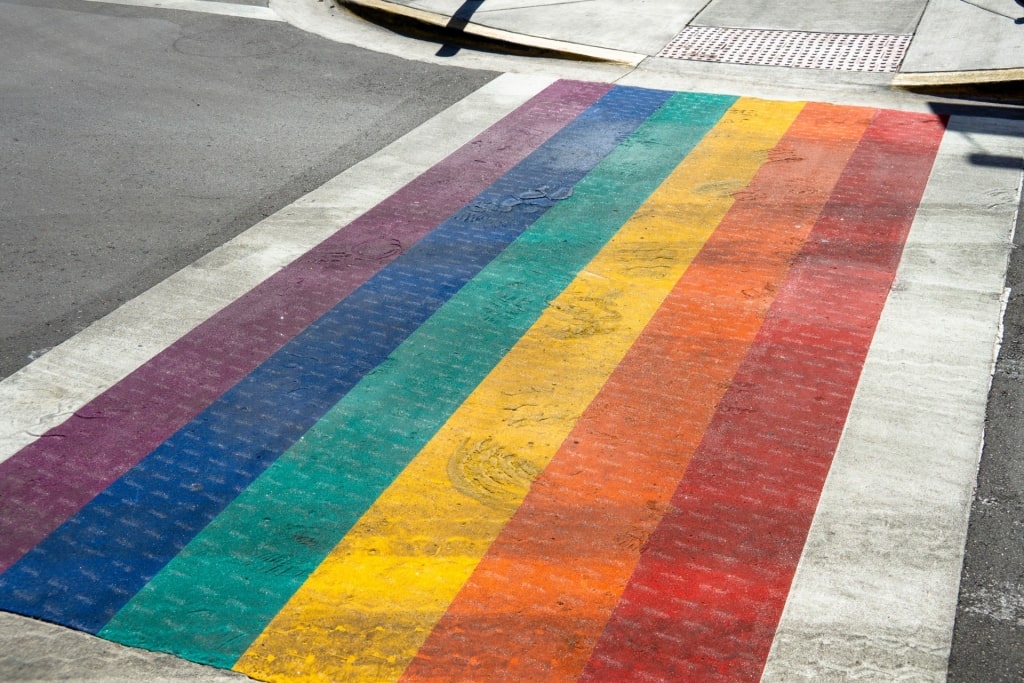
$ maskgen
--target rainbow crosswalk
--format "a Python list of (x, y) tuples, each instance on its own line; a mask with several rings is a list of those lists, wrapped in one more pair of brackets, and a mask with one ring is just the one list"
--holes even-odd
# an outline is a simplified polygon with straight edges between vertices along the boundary
[[(877, 407), (861, 404), (876, 356), (886, 352), (896, 291), (927, 311), (948, 294), (932, 274), (936, 254), (960, 250), (941, 208), (951, 193), (982, 206), (974, 239), (1006, 247), (1021, 175), (1003, 165), (965, 173), (972, 146), (1020, 155), (1020, 124), (868, 108), (560, 81), (538, 84), (505, 116), (77, 408), (75, 414), (0, 463), (0, 608), (272, 681), (603, 680), (754, 680), (787, 669), (775, 637), (796, 617), (820, 526), (822, 493), (845, 466), (851, 428)], [(999, 303), (977, 292), (980, 325), (959, 356), (992, 351)], [(965, 372), (980, 387), (986, 369), (978, 363)], [(970, 273), (957, 272), (959, 289), (977, 289)], [(951, 460), (971, 458), (971, 433)]]

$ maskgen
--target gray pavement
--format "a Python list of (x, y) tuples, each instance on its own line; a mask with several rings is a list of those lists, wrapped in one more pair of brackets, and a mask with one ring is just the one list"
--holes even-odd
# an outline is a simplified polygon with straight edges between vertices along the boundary
[(174, 683), (188, 681), (199, 683), (227, 683), (251, 680), (242, 674), (199, 665), (168, 654), (150, 652), (127, 647), (76, 631), (7, 613), (0, 613), (0, 679), (8, 683), (55, 683), (59, 681), (74, 681), (80, 683)]
[(907, 83), (980, 82), (1024, 79), (1024, 7), (1014, 0), (930, 0), (919, 25), (897, 82)]
[[(93, 3), (45, 1), (33, 4), (0, 4), (0, 85), (3, 134), (0, 138), (0, 273), (0, 377), (7, 376), (47, 350), (261, 219), (376, 151), (488, 80), (493, 74), (446, 69), (349, 48), (296, 29), (287, 23)], [(54, 106), (54, 93), (61, 93), (69, 106)]]

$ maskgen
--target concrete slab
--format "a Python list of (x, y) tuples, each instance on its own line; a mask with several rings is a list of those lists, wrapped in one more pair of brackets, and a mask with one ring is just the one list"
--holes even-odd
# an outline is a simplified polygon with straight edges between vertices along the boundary
[[(707, 5), (694, 1), (675, 3), (662, 0), (626, 4), (601, 0), (567, 3), (544, 1), (523, 6), (510, 1), (449, 3), (442, 0), (341, 0), (344, 10), (313, 0), (271, 0), (271, 8), (285, 20), (308, 31), (372, 49), (396, 50), (416, 60), (470, 67), (533, 73), (555, 73), (565, 77), (656, 84), (672, 89), (692, 86), (703, 91), (762, 92), (771, 97), (829, 98), (832, 91), (841, 99), (890, 103), (886, 106), (917, 107), (921, 99), (885, 89), (891, 84), (906, 86), (1024, 79), (1024, 73), (1014, 70), (1019, 48), (1005, 21), (990, 11), (993, 7), (1012, 18), (1014, 10), (997, 4), (1014, 0), (934, 0), (928, 23), (918, 22), (927, 0), (902, 0), (896, 3), (860, 3), (847, 0), (837, 3), (745, 3), (723, 0)], [(655, 57), (684, 30), (707, 30), (719, 25), (756, 33), (749, 40), (765, 43), (767, 34), (779, 33), (793, 38), (837, 33), (860, 39), (855, 50), (871, 53), (874, 36), (916, 36), (916, 55), (904, 62), (903, 73), (871, 73), (824, 67), (800, 68), (765, 66), (761, 60), (736, 64)], [(947, 62), (957, 51), (945, 47), (969, 42), (982, 56), (962, 66), (969, 68), (993, 54), (995, 68), (950, 72), (940, 69), (961, 67)], [(448, 26), (490, 40), (492, 52), (461, 49), (440, 31)], [(546, 51), (525, 61), (501, 54), (501, 42)], [(386, 27), (401, 27), (412, 12), (420, 40), (406, 40)], [(379, 26), (360, 21), (346, 12), (353, 6), (371, 8)], [(983, 47), (977, 36), (994, 36), (999, 49)], [(994, 24), (976, 23), (983, 14), (997, 19)], [(880, 58), (866, 53), (856, 60)], [(789, 94), (791, 85), (802, 94)]]
[(267, 0), (237, 0), (229, 3), (216, 0), (91, 0), (98, 2), (144, 7), (149, 7), (187, 11), (192, 11), (270, 21), (283, 21), (278, 15), (269, 9)]
[(902, 65), (900, 74), (894, 81), (894, 85), (932, 85), (1000, 81), (1024, 80), (1024, 21), (1019, 21), (1024, 15), (1024, 9), (1014, 0), (930, 0)]
[(61, 627), (7, 613), (0, 613), (0, 675), (6, 683), (53, 683), (57, 681), (74, 681), (82, 683), (181, 683), (243, 683), (252, 680), (241, 674), (196, 664), (168, 654), (154, 653), (124, 646)]
[(832, 2), (818, 2), (811, 0), (792, 2), (775, 2), (771, 0), (713, 0), (693, 21), (693, 25), (795, 31), (882, 34), (913, 34), (928, 0), (840, 0)]
[[(601, 61), (642, 70), (649, 69), (643, 57), (670, 56), (662, 50), (683, 41), (687, 55), (710, 29), (750, 32), (743, 39), (723, 38), (731, 49), (753, 44), (741, 64), (774, 64), (780, 50), (786, 52), (785, 67), (803, 67), (805, 61), (813, 62), (819, 87), (828, 87), (831, 80), (845, 80), (844, 67), (829, 66), (834, 59), (853, 60), (857, 65), (866, 60), (873, 69), (901, 72), (884, 83), (900, 86), (950, 85), (1024, 80), (1024, 41), (1019, 40), (1024, 26), (1021, 7), (1013, 0), (899, 0), (895, 2), (843, 0), (834, 3), (715, 0), (711, 2), (655, 0), (627, 4), (600, 0), (569, 2), (546, 0), (524, 4), (508, 0), (467, 0), (461, 4), (435, 0), (341, 0), (344, 6), (369, 10), (374, 20), (392, 27), (414, 22), (416, 35), (429, 35), (442, 44), (435, 54), (416, 58), (451, 57), (459, 53), (458, 46), (443, 43), (462, 32), (499, 50), (518, 45), (551, 56)], [(279, 0), (271, 6), (287, 19), (305, 3), (302, 14), (308, 14), (310, 0)], [(840, 58), (818, 45), (820, 36), (841, 36), (851, 45), (833, 46)], [(668, 68), (683, 77), (701, 68), (680, 58)], [(721, 56), (689, 57), (717, 62), (731, 61)], [(748, 84), (760, 79), (756, 70), (745, 72)], [(305, 20), (305, 27), (321, 32), (330, 33)], [(708, 47), (701, 43), (701, 50), (720, 51), (717, 43)], [(904, 41), (915, 36), (908, 53)], [(684, 29), (693, 33), (676, 39)], [(877, 43), (884, 36), (895, 42)], [(884, 69), (873, 62), (884, 61)]]
[(1020, 456), (1020, 444), (1024, 442), (1024, 416), (1019, 408), (1024, 404), (1024, 354), (1023, 305), (1024, 265), (1024, 216), (1019, 215), (1006, 282), (1009, 294), (1004, 321), (1004, 332), (986, 415), (985, 441), (974, 500), (972, 505), (949, 668), (950, 683), (968, 683), (980, 679), (1009, 683), (1024, 680), (1024, 652), (1017, 644), (1024, 642), (1024, 589), (1020, 578), (1024, 575), (1024, 555), (1019, 533), (1024, 524), (1024, 460)]

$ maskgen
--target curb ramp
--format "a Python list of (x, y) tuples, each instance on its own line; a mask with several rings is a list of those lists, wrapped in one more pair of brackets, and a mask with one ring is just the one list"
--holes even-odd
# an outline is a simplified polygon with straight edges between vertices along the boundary
[(509, 54), (631, 65), (635, 66), (648, 57), (644, 54), (573, 43), (497, 29), (446, 15), (410, 7), (384, 0), (338, 0), (341, 7), (362, 18), (401, 34), (444, 43), (457, 42), (458, 46)]

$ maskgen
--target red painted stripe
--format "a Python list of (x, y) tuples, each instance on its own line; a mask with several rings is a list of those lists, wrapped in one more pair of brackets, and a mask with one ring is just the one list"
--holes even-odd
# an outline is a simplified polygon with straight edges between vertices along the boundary
[(0, 465), (0, 572), (8, 567), (136, 463), (291, 339), (521, 160), (610, 89), (609, 85), (563, 81), (555, 83), (465, 146), (217, 314), (50, 431)]
[(943, 131), (942, 121), (933, 116), (881, 111), (862, 140), (721, 403), (662, 520), (643, 551), (641, 559), (582, 676), (582, 681), (754, 681), (760, 677), (876, 324), (888, 292)]
[(657, 525), (724, 392), (755, 337), (774, 296), (872, 118), (874, 110), (813, 104), (806, 106), (705, 245), (553, 459), (404, 674), (403, 681), (454, 680), (573, 680), (579, 676), (639, 558), (639, 548)]

